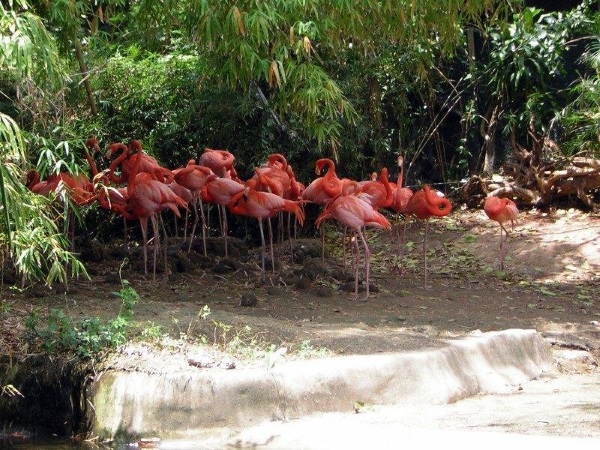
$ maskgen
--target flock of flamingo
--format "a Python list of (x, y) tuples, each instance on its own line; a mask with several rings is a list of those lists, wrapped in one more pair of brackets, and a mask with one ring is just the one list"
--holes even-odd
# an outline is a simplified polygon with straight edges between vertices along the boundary
[[(156, 159), (144, 152), (139, 141), (133, 140), (127, 145), (121, 142), (110, 144), (105, 156), (109, 164), (107, 169), (99, 172), (92, 155), (101, 151), (97, 139), (91, 138), (86, 141), (84, 150), (93, 178), (82, 175), (56, 174), (40, 182), (40, 175), (34, 168), (27, 173), (27, 187), (33, 192), (44, 195), (57, 195), (62, 189), (76, 205), (83, 206), (97, 201), (99, 205), (129, 220), (139, 221), (141, 229), (145, 272), (148, 276), (147, 248), (149, 219), (153, 230), (153, 278), (156, 279), (156, 266), (160, 243), (159, 223), (160, 213), (168, 209), (180, 219), (182, 210), (195, 212), (189, 239), (189, 252), (199, 223), (201, 228), (204, 254), (206, 255), (206, 221), (202, 203), (218, 205), (221, 230), (227, 256), (227, 212), (258, 219), (261, 238), (261, 270), (264, 277), (266, 246), (263, 221), (267, 221), (269, 228), (271, 260), (273, 260), (272, 232), (270, 218), (287, 211), (301, 226), (305, 221), (304, 205), (311, 202), (323, 208), (315, 221), (320, 228), (325, 220), (333, 219), (354, 233), (353, 243), (358, 261), (358, 238), (364, 249), (366, 300), (369, 296), (370, 261), (371, 253), (363, 230), (368, 227), (391, 230), (391, 224), (381, 210), (391, 210), (406, 217), (413, 216), (426, 222), (423, 242), (425, 286), (427, 282), (426, 245), (428, 218), (448, 216), (452, 208), (450, 201), (427, 185), (416, 192), (403, 185), (403, 156), (398, 157), (398, 177), (396, 182), (388, 180), (388, 169), (384, 167), (379, 174), (373, 173), (370, 180), (360, 181), (337, 177), (333, 160), (327, 158), (319, 159), (315, 167), (316, 178), (307, 186), (298, 181), (292, 168), (281, 154), (271, 154), (265, 163), (256, 168), (252, 177), (244, 181), (239, 178), (234, 166), (235, 158), (229, 151), (206, 148), (197, 161), (191, 158), (187, 165), (172, 170), (161, 166)], [(514, 202), (507, 198), (488, 197), (484, 206), (485, 213), (500, 224), (500, 267), (504, 268), (504, 244), (508, 233), (503, 223), (517, 220), (518, 210)], [(358, 298), (358, 264), (355, 264), (355, 298)]]

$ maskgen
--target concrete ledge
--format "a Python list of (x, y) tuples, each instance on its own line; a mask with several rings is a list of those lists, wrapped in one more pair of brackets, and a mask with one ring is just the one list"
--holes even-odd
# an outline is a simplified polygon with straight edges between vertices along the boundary
[(95, 382), (91, 399), (95, 410), (93, 433), (104, 438), (127, 436), (188, 437), (208, 428), (253, 425), (272, 419), (289, 419), (317, 412), (352, 411), (355, 400), (371, 404), (391, 404), (448, 403), (480, 393), (510, 392), (517, 385), (536, 377), (551, 368), (553, 359), (550, 347), (535, 330), (507, 330), (476, 335), (457, 341), (451, 341), (443, 348), (401, 353), (361, 356), (347, 356), (286, 363), (271, 369), (208, 370), (202, 369), (181, 374), (156, 375), (115, 371), (106, 372)]

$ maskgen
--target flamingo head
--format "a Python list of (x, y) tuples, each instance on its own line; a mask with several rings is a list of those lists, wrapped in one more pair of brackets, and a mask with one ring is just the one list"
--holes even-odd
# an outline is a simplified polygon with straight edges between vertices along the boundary
[(142, 146), (140, 141), (135, 139), (130, 141), (129, 146), (130, 149), (136, 152), (141, 152), (142, 150)]
[(93, 154), (101, 151), (100, 148), (98, 141), (95, 137), (90, 137), (92, 138), (87, 139), (85, 143), (86, 147), (90, 149), (90, 151), (91, 149)]
[(127, 146), (123, 143), (122, 142), (118, 142), (110, 145), (107, 152), (106, 151), (105, 157), (110, 160), (111, 159), (115, 158), (118, 154), (122, 154), (123, 152), (127, 152), (128, 150)]

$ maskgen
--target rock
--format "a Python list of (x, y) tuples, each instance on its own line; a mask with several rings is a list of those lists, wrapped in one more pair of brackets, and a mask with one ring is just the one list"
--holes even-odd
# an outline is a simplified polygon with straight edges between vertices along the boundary
[(251, 293), (243, 293), (241, 296), (240, 302), (240, 306), (248, 307), (252, 307), (257, 306), (258, 302), (258, 299), (255, 294)]

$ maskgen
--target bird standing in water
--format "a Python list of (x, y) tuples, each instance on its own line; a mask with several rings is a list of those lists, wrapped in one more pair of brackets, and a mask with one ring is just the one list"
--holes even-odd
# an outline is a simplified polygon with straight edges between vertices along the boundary
[[(503, 223), (510, 221), (513, 228), (519, 212), (517, 206), (511, 199), (491, 196), (487, 198), (484, 204), (484, 211), (488, 218), (497, 222), (500, 226), (500, 269), (504, 270), (505, 244), (508, 234), (508, 233)], [(504, 231), (504, 237), (502, 232), (502, 231)]]

